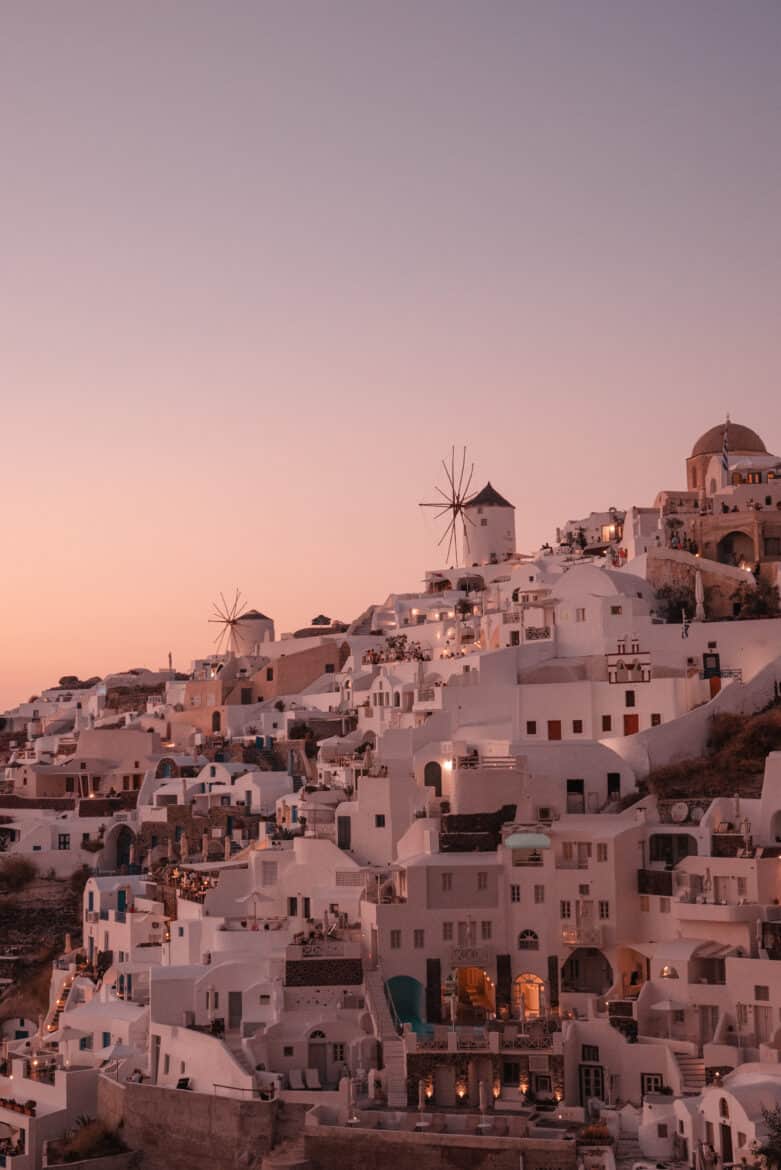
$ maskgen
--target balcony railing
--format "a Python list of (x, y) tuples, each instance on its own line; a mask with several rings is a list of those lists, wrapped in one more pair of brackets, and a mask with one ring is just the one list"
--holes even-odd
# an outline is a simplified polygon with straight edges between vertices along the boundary
[(602, 925), (592, 923), (572, 925), (563, 925), (561, 929), (561, 938), (563, 943), (568, 946), (585, 946), (602, 947)]
[(524, 628), (524, 637), (526, 641), (547, 640), (551, 638), (551, 626), (528, 626)]
[(638, 869), (638, 893), (670, 897), (673, 893), (673, 870)]

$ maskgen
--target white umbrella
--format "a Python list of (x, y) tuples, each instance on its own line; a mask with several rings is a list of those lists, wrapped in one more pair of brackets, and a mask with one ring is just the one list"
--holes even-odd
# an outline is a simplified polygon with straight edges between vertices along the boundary
[(695, 621), (704, 621), (706, 617), (704, 603), (704, 588), (701, 571), (698, 570), (695, 575), (695, 604), (696, 602), (695, 617)]

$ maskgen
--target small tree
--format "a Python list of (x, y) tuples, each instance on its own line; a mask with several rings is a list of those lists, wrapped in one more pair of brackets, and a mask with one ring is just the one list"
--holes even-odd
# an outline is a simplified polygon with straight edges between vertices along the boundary
[(781, 1168), (781, 1106), (777, 1105), (770, 1109), (762, 1108), (762, 1116), (767, 1132), (764, 1142), (758, 1147), (757, 1154), (764, 1159), (767, 1166), (774, 1170)]
[(781, 600), (779, 594), (779, 588), (760, 578), (754, 586), (743, 582), (730, 597), (735, 609), (735, 616), (740, 620), (747, 620), (763, 618), (774, 618), (779, 617), (781, 610)]
[(681, 624), (683, 612), (688, 620), (693, 619), (696, 609), (696, 603), (693, 590), (687, 586), (679, 586), (665, 585), (656, 591), (657, 612), (666, 622)]

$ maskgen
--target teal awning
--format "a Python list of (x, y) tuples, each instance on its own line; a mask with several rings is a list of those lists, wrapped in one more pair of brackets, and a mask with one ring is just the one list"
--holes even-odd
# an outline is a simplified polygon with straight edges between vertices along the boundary
[(538, 849), (549, 848), (551, 844), (550, 838), (546, 834), (533, 832), (516, 832), (511, 834), (505, 839), (504, 844), (507, 848), (514, 849)]

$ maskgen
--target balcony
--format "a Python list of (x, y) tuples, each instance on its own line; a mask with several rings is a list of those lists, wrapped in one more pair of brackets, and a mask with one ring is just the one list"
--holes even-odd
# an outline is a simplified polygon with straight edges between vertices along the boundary
[(555, 868), (561, 870), (586, 870), (589, 866), (589, 862), (587, 858), (580, 858), (576, 857), (568, 858), (559, 855), (555, 860)]
[(638, 869), (638, 894), (653, 895), (671, 897), (673, 892), (673, 870)]
[(524, 641), (533, 641), (550, 640), (552, 636), (552, 628), (549, 626), (529, 626), (524, 628)]
[(466, 943), (453, 946), (450, 951), (450, 963), (451, 967), (469, 966), (486, 967), (494, 961), (494, 952), (489, 948), (474, 944)]
[(562, 925), (561, 932), (561, 940), (564, 945), (574, 947), (586, 946), (600, 948), (603, 944), (603, 927), (599, 924), (587, 923), (572, 925)]
[(747, 902), (740, 904), (715, 903), (711, 901), (706, 902), (703, 895), (696, 896), (685, 895), (672, 901), (672, 912), (674, 916), (687, 921), (733, 923), (747, 922), (752, 923), (763, 917), (764, 908), (756, 903)]

